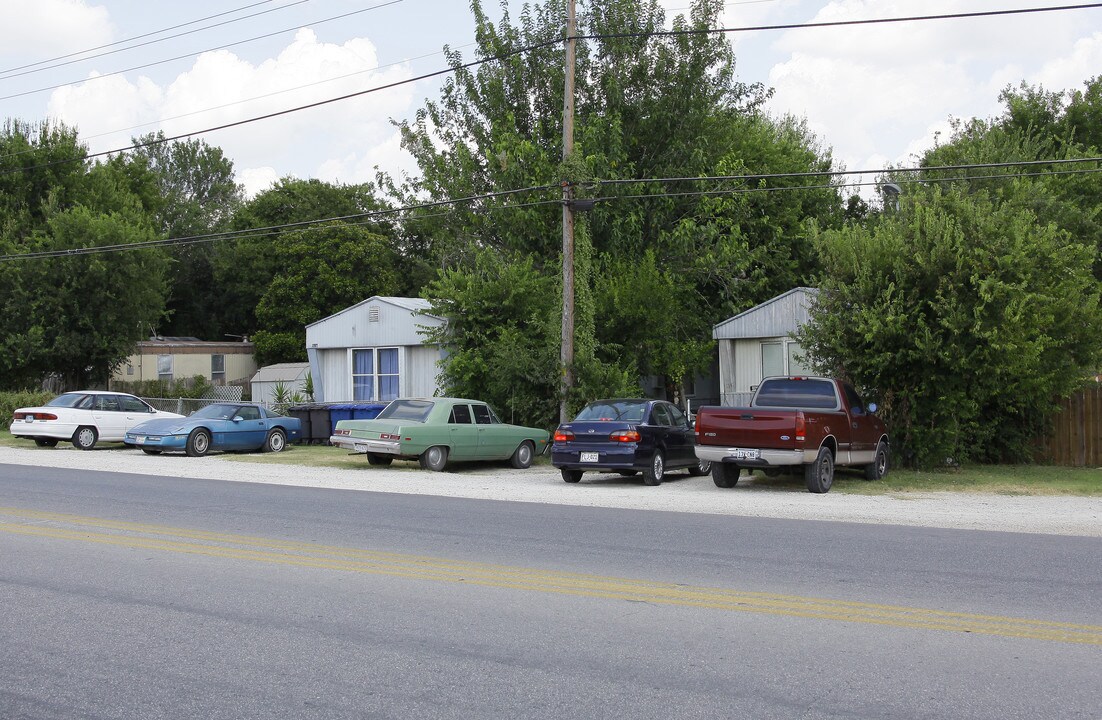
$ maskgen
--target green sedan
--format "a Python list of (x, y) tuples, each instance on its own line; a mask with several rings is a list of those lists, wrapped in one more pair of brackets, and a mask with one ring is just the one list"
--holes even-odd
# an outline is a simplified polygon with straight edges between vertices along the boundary
[(388, 465), (395, 459), (418, 459), (421, 467), (426, 470), (441, 471), (451, 462), (468, 461), (509, 460), (513, 467), (521, 469), (530, 467), (535, 454), (544, 452), (548, 444), (549, 431), (502, 423), (487, 403), (467, 399), (434, 397), (393, 400), (374, 420), (339, 420), (333, 430), (329, 444), (354, 452), (366, 454), (370, 465)]

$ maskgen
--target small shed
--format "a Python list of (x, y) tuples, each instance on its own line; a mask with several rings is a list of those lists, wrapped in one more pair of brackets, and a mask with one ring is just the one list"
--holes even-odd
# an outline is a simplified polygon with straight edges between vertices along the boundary
[(443, 352), (439, 345), (427, 342), (424, 332), (445, 325), (445, 319), (429, 313), (430, 302), (418, 298), (374, 296), (306, 327), (307, 354), (317, 402), (384, 402), (400, 397), (429, 397), (439, 394), (439, 364)]
[(278, 363), (260, 368), (251, 380), (251, 397), (254, 402), (272, 404), (276, 402), (275, 394), (280, 386), (286, 388), (290, 396), (297, 394), (305, 401), (310, 401), (305, 396), (307, 380), (310, 375), (310, 366), (308, 362), (298, 362), (294, 363)]
[(765, 376), (810, 374), (810, 361), (805, 357), (802, 347), (792, 336), (810, 319), (810, 309), (818, 293), (816, 288), (797, 287), (713, 326), (713, 336), (718, 345), (721, 403), (725, 405), (744, 405), (748, 403), (754, 389)]

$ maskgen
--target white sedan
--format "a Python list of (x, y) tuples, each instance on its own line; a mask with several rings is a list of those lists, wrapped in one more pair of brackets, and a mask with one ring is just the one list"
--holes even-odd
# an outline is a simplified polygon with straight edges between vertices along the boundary
[(102, 391), (80, 391), (63, 393), (41, 407), (21, 408), (14, 411), (14, 417), (9, 429), (13, 437), (33, 439), (39, 447), (54, 447), (60, 441), (71, 441), (78, 449), (91, 450), (99, 440), (121, 442), (129, 429), (141, 423), (154, 419), (184, 417), (179, 414), (157, 410), (136, 396), (122, 393)]

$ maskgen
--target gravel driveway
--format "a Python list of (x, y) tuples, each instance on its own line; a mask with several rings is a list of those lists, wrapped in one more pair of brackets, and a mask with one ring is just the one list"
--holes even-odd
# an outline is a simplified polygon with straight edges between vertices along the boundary
[(694, 478), (680, 472), (669, 476), (661, 487), (645, 487), (638, 479), (587, 473), (580, 484), (565, 484), (555, 469), (544, 465), (521, 471), (491, 466), (461, 466), (445, 473), (372, 467), (345, 469), (237, 462), (220, 455), (197, 458), (173, 455), (148, 456), (135, 449), (106, 448), (84, 451), (61, 445), (49, 450), (0, 447), (0, 463), (224, 480), (314, 487), (587, 506), (718, 514), (734, 516), (784, 518), (1102, 537), (1102, 498), (1060, 497), (1031, 497), (953, 493), (903, 493), (880, 496), (863, 496), (834, 493), (816, 495), (793, 488), (736, 487), (730, 490), (718, 490), (708, 477)]

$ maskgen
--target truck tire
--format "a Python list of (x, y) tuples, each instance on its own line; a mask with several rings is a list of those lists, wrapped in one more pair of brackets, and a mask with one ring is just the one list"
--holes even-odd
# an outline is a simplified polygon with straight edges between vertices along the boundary
[(877, 447), (873, 463), (865, 466), (864, 469), (865, 479), (869, 481), (879, 480), (885, 476), (888, 470), (888, 446), (884, 441), (880, 441)]
[(832, 485), (834, 472), (834, 460), (832, 452), (827, 446), (820, 448), (818, 455), (814, 463), (805, 466), (805, 479), (808, 491), (812, 493), (825, 493), (829, 491)]
[(732, 488), (737, 484), (741, 470), (739, 466), (734, 464), (717, 462), (711, 464), (711, 472), (714, 484), (720, 488)]

